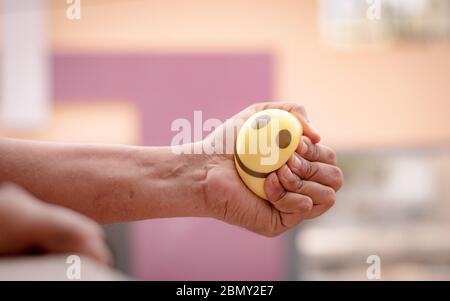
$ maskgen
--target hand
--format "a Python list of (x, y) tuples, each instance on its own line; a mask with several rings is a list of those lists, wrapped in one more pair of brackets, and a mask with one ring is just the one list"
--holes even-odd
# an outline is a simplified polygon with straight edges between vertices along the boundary
[(21, 188), (12, 184), (1, 184), (0, 189), (0, 255), (11, 255), (36, 253), (57, 253), (80, 254), (89, 256), (105, 264), (111, 264), (112, 260), (111, 254), (104, 242), (102, 230), (97, 224), (86, 217), (71, 210), (42, 202), (36, 199)]
[[(270, 201), (263, 200), (252, 193), (241, 180), (235, 168), (234, 158), (232, 154), (213, 154), (208, 157), (208, 168), (205, 192), (206, 203), (215, 217), (231, 224), (237, 225), (266, 236), (275, 236), (298, 224), (303, 220), (317, 217), (329, 209), (335, 202), (335, 194), (343, 184), (343, 176), (341, 171), (336, 165), (336, 156), (333, 150), (318, 143), (321, 137), (309, 122), (304, 108), (295, 104), (287, 103), (264, 103), (251, 106), (235, 116), (226, 124), (219, 128), (202, 142), (208, 145), (217, 145), (217, 137), (226, 137), (223, 133), (231, 128), (238, 132), (241, 119), (245, 120), (255, 113), (264, 109), (273, 108), (283, 109), (292, 113), (299, 119), (302, 124), (305, 136), (294, 154), (285, 165), (267, 177), (265, 183), (265, 191)], [(234, 149), (234, 145), (226, 145), (227, 150)], [(224, 138), (223, 144), (227, 143)]]

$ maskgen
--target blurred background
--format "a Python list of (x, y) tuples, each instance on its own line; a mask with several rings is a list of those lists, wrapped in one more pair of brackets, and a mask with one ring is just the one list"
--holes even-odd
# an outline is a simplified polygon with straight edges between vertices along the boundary
[(226, 119), (251, 103), (270, 100), (294, 101), (306, 107), (311, 119), (321, 132), (325, 143), (335, 148), (346, 180), (335, 207), (325, 215), (275, 239), (264, 238), (214, 220), (192, 218), (171, 220), (154, 220), (105, 227), (116, 259), (117, 268), (139, 279), (164, 280), (367, 280), (368, 256), (375, 255), (381, 259), (381, 280), (450, 279), (450, 33), (450, 2), (446, 0), (213, 0), (0, 0), (0, 136), (46, 140), (149, 145), (168, 145), (173, 137), (169, 124), (176, 118), (193, 119), (193, 110), (202, 110), (204, 118)]

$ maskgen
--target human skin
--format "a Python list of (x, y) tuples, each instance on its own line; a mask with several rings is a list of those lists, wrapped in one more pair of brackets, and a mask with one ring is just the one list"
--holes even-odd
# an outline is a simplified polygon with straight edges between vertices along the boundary
[[(303, 107), (288, 103), (263, 103), (254, 105), (237, 114), (233, 120), (246, 119), (256, 112), (268, 108), (279, 108), (289, 111), (298, 117), (304, 128), (304, 137), (296, 152), (282, 168), (268, 176), (265, 183), (265, 190), (269, 200), (260, 199), (247, 189), (236, 172), (232, 154), (175, 154), (170, 147), (147, 147), (103, 145), (69, 144), (17, 140), (5, 138), (0, 138), (0, 182), (13, 182), (27, 190), (36, 198), (48, 203), (72, 209), (102, 224), (133, 221), (153, 218), (194, 216), (215, 218), (266, 236), (275, 236), (298, 224), (303, 220), (317, 217), (326, 211), (334, 204), (336, 191), (341, 187), (343, 180), (342, 172), (336, 166), (336, 157), (334, 151), (318, 143), (321, 137), (308, 121)], [(224, 130), (220, 127), (201, 143), (206, 143)]]
[(0, 184), (0, 255), (35, 254), (57, 253), (64, 254), (78, 254), (87, 256), (107, 265), (112, 264), (112, 256), (104, 241), (103, 233), (99, 225), (83, 215), (63, 207), (50, 204), (38, 200), (19, 186), (12, 184)]

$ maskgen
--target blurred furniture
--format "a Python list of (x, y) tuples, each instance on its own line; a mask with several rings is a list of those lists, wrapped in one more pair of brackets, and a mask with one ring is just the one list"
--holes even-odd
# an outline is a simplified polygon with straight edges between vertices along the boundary
[(350, 0), (321, 0), (321, 30), (325, 41), (337, 45), (354, 46), (360, 44), (382, 45), (386, 44), (411, 43), (433, 43), (450, 41), (450, 5), (448, 0), (394, 0), (372, 1)]
[[(67, 277), (67, 271), (70, 266), (67, 262), (67, 255), (46, 255), (44, 256), (31, 256), (9, 257), (0, 257), (0, 280), (7, 281), (76, 281)], [(106, 266), (98, 263), (86, 257), (80, 257), (80, 279), (75, 280), (88, 281), (119, 281), (128, 279), (125, 275)]]
[(369, 265), (366, 261), (370, 255), (380, 256), (381, 264), (381, 280), (450, 280), (450, 192), (450, 146), (442, 145), (436, 147), (356, 152), (339, 154), (339, 163), (344, 172), (346, 182), (342, 190), (338, 194), (338, 200), (334, 208), (319, 219), (302, 228), (294, 239), (299, 264), (297, 266), (297, 278), (303, 279), (334, 280), (367, 280), (366, 272)]

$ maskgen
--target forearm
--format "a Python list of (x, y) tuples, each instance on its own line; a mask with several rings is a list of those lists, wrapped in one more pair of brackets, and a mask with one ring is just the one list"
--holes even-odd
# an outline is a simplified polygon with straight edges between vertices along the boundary
[(102, 223), (121, 222), (162, 217), (193, 216), (207, 216), (204, 204), (204, 188), (206, 176), (206, 165), (201, 156), (195, 155), (174, 155), (170, 148), (153, 148), (124, 146), (67, 144), (34, 142), (6, 139), (0, 139), (0, 181), (13, 182), (23, 187), (43, 201), (68, 207), (87, 215)]

